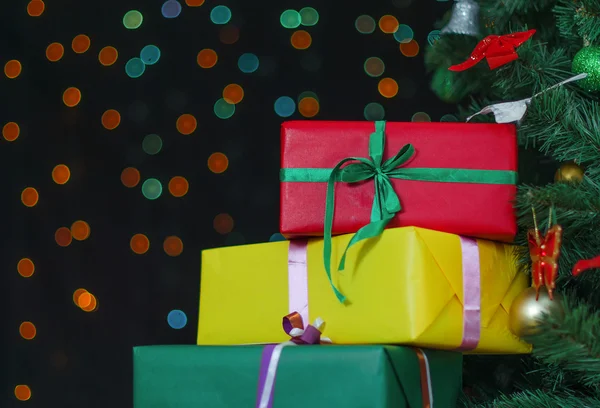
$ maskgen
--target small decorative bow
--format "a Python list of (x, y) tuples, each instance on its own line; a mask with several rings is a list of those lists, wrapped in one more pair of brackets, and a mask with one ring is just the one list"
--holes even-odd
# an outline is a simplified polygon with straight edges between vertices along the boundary
[(449, 70), (457, 72), (466, 70), (473, 67), (485, 58), (489, 66), (492, 70), (518, 59), (516, 48), (520, 46), (528, 40), (535, 34), (536, 30), (532, 29), (524, 32), (519, 32), (500, 36), (498, 35), (491, 35), (486, 37), (480, 41), (471, 54), (470, 58), (464, 62), (450, 67)]
[(284, 316), (282, 324), (284, 331), (291, 336), (291, 341), (296, 344), (312, 344), (329, 343), (333, 342), (329, 338), (322, 336), (322, 332), (325, 326), (325, 322), (320, 318), (316, 318), (314, 325), (309, 325), (305, 328), (302, 316), (296, 311)]

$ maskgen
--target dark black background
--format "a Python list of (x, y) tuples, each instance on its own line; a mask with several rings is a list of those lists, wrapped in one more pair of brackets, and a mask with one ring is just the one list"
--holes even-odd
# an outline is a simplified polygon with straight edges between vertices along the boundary
[[(4, 338), (0, 363), (3, 376), (0, 406), (83, 408), (132, 406), (132, 349), (133, 345), (195, 343), (201, 249), (269, 240), (278, 227), (279, 125), (284, 119), (275, 114), (272, 103), (285, 94), (295, 99), (303, 90), (317, 93), (321, 109), (315, 120), (364, 120), (363, 109), (368, 102), (379, 102), (385, 107), (387, 120), (410, 121), (414, 112), (427, 112), (435, 122), (455, 109), (438, 101), (430, 90), (423, 62), (424, 47), (435, 22), (452, 4), (433, 0), (327, 1), (261, 1), (207, 0), (202, 7), (190, 8), (181, 0), (183, 11), (177, 19), (166, 19), (160, 14), (162, 0), (47, 0), (45, 13), (37, 19), (26, 15), (27, 0), (3, 2), (0, 17), (0, 63), (16, 58), (23, 63), (23, 72), (17, 79), (0, 78), (0, 125), (13, 120), (21, 126), (21, 136), (12, 144), (0, 138), (0, 168), (2, 203), (2, 297), (8, 312), (0, 329)], [(371, 35), (360, 35), (354, 27), (354, 20), (363, 13), (378, 18), (390, 13), (413, 28), (422, 52), (414, 59), (402, 56), (393, 37), (377, 30)], [(295, 50), (288, 41), (292, 32), (280, 26), (279, 17), (283, 10), (312, 6), (320, 12), (319, 24), (308, 28), (314, 44), (306, 51)], [(384, 59), (387, 75), (401, 83), (397, 97), (387, 100), (378, 94), (377, 81), (363, 73), (363, 62), (372, 55)], [(156, 177), (165, 186), (162, 196), (153, 202), (143, 197), (140, 186), (129, 190), (120, 183), (120, 172), (131, 165), (139, 169), (143, 178)], [(240, 28), (240, 41), (228, 46), (219, 42), (219, 26), (210, 22), (209, 11), (218, 4), (228, 5), (234, 14), (230, 23)], [(213, 105), (229, 82), (242, 85), (246, 95), (232, 118), (223, 121), (213, 114)], [(158, 45), (163, 56), (138, 79), (128, 78), (123, 66), (147, 44)], [(81, 218), (91, 225), (91, 238), (63, 248), (55, 244), (54, 231)], [(73, 292), (83, 286), (98, 298), (99, 310), (88, 314), (72, 303)], [(170, 177), (184, 175), (190, 182), (190, 191), (183, 199), (170, 196), (166, 187)], [(246, 51), (258, 54), (262, 65), (254, 74), (244, 74), (237, 68), (237, 58)], [(176, 118), (183, 113), (192, 113), (198, 120), (198, 130), (186, 137), (175, 130)], [(212, 152), (223, 152), (229, 157), (229, 169), (222, 174), (212, 174), (205, 163)], [(164, 149), (154, 157), (144, 153), (140, 142), (149, 132), (161, 135)], [(196, 64), (196, 55), (203, 48), (215, 48), (220, 58), (215, 68), (204, 70)], [(182, 238), (185, 250), (180, 257), (168, 257), (162, 249), (163, 239), (171, 234)], [(221, 236), (212, 226), (215, 215), (229, 213), (236, 223), (232, 233)], [(98, 61), (98, 51), (107, 44), (117, 47), (120, 56), (115, 66), (103, 67)], [(152, 243), (146, 255), (134, 255), (128, 244), (135, 233), (145, 233)], [(120, 111), (123, 119), (117, 129), (109, 132), (100, 125), (101, 114), (111, 108)], [(141, 11), (145, 20), (138, 30), (126, 30), (122, 23), (123, 15), (132, 8)], [(83, 100), (75, 109), (62, 104), (62, 92), (71, 85), (82, 90)], [(66, 185), (57, 185), (51, 179), (52, 168), (61, 162), (69, 166), (73, 175)], [(179, 331), (169, 327), (166, 316), (173, 309), (181, 309), (188, 315), (188, 325)], [(20, 203), (20, 192), (31, 185), (41, 193), (38, 205), (29, 209)], [(85, 54), (75, 54), (69, 47), (74, 36), (84, 33), (91, 37), (91, 47)], [(65, 45), (65, 56), (53, 64), (45, 58), (45, 48), (54, 40)], [(16, 264), (23, 256), (34, 260), (37, 272), (28, 280), (17, 273)], [(24, 320), (35, 323), (38, 335), (32, 340), (21, 339), (18, 327)], [(13, 394), (16, 384), (29, 384), (33, 394), (31, 400), (19, 403)], [(291, 119), (303, 119), (297, 111)]]

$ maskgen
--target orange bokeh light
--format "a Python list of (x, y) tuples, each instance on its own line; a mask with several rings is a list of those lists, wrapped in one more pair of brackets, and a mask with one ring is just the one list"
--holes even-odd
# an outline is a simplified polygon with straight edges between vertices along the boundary
[(117, 49), (111, 46), (107, 46), (103, 48), (102, 48), (100, 52), (99, 51), (98, 59), (102, 66), (110, 66), (114, 64), (117, 60), (118, 58), (118, 53)]
[(176, 128), (181, 134), (188, 135), (192, 133), (196, 130), (197, 126), (197, 120), (193, 115), (189, 114), (183, 114), (176, 120)]
[(86, 307), (90, 305), (92, 301), (92, 294), (87, 291), (81, 292), (77, 299), (77, 305), (81, 308)]
[(34, 324), (30, 322), (22, 322), (19, 328), (19, 332), (22, 337), (27, 340), (31, 340), (36, 337), (37, 332), (36, 328)]
[(41, 0), (32, 0), (28, 3), (27, 10), (28, 14), (33, 17), (38, 17), (42, 15), (45, 9), (45, 5), (43, 1)]
[(390, 78), (384, 78), (379, 81), (378, 86), (378, 90), (381, 95), (387, 98), (391, 98), (397, 95), (398, 91), (398, 84), (394, 79)]
[(70, 229), (66, 227), (61, 227), (56, 230), (55, 235), (55, 240), (58, 245), (62, 247), (66, 247), (70, 245), (72, 241), (72, 237)]
[(89, 302), (82, 306), (80, 306), (81, 309), (86, 312), (93, 312), (97, 310), (98, 306), (98, 302), (96, 297), (92, 294), (88, 292), (87, 293), (89, 296)]
[(31, 187), (27, 187), (22, 191), (21, 196), (21, 200), (24, 205), (28, 207), (32, 207), (36, 205), (38, 203), (39, 199), (39, 194), (35, 188)]
[(79, 298), (83, 293), (87, 292), (87, 290), (83, 288), (78, 288), (80, 289), (75, 290), (73, 294), (73, 301), (75, 304), (75, 305), (79, 306), (78, 301), (79, 303)]
[(234, 220), (229, 214), (223, 213), (216, 216), (213, 221), (213, 226), (216, 231), (220, 234), (226, 234), (230, 233), (233, 229), (234, 225)]
[(123, 185), (129, 188), (133, 188), (133, 187), (137, 186), (140, 180), (140, 173), (137, 169), (132, 167), (128, 167), (123, 170), (121, 174), (121, 181)]
[(414, 39), (409, 42), (400, 44), (400, 50), (403, 55), (409, 57), (414, 57), (418, 55), (419, 53), (420, 48), (418, 43), (417, 43)]
[(208, 167), (210, 171), (217, 174), (222, 173), (227, 170), (229, 162), (227, 157), (224, 153), (217, 152), (210, 155), (208, 159)]
[(218, 55), (214, 50), (210, 49), (203, 49), (198, 53), (197, 58), (197, 62), (199, 66), (206, 69), (211, 68), (215, 66), (218, 60)]
[(223, 99), (230, 104), (238, 104), (243, 99), (244, 95), (244, 90), (240, 85), (236, 84), (229, 84), (224, 88), (223, 93)]
[(185, 0), (186, 4), (191, 7), (198, 7), (203, 5), (205, 1), (206, 0)]
[(312, 43), (312, 37), (307, 31), (303, 30), (298, 30), (293, 33), (291, 37), (290, 41), (293, 47), (297, 49), (302, 50), (309, 48)]
[(34, 274), (35, 270), (35, 266), (32, 260), (28, 258), (23, 258), (18, 262), (17, 266), (17, 270), (19, 274), (23, 277), (27, 278), (32, 276)]
[(395, 33), (398, 29), (399, 27), (399, 23), (395, 16), (389, 15), (385, 15), (380, 18), (379, 23), (379, 27), (381, 31), (387, 34), (391, 34)]
[(17, 385), (14, 390), (15, 397), (20, 401), (26, 401), (30, 399), (32, 395), (32, 393), (30, 387), (26, 385)]
[(88, 223), (82, 220), (77, 220), (72, 224), (71, 229), (72, 238), (78, 241), (82, 241), (88, 239), (91, 233), (91, 229)]
[(224, 44), (230, 45), (236, 43), (239, 39), (239, 29), (233, 25), (229, 24), (222, 27), (219, 32), (219, 37), (220, 41)]
[(169, 192), (175, 197), (183, 197), (188, 193), (189, 189), (189, 184), (186, 178), (181, 176), (175, 176), (169, 181), (168, 188)]
[(4, 68), (4, 72), (6, 76), (10, 79), (14, 79), (20, 75), (22, 71), (22, 67), (21, 63), (17, 60), (10, 60), (5, 64)]
[(10, 142), (14, 141), (19, 137), (20, 133), (20, 128), (18, 124), (14, 122), (8, 122), (3, 126), (2, 133), (4, 139)]
[(150, 243), (148, 237), (143, 234), (136, 234), (131, 238), (130, 243), (130, 247), (134, 253), (138, 254), (142, 254), (146, 253), (149, 249)]
[(103, 113), (101, 120), (102, 125), (108, 130), (114, 130), (119, 126), (121, 119), (120, 113), (116, 110), (110, 109)]
[(183, 252), (183, 242), (179, 237), (175, 236), (170, 236), (165, 239), (163, 244), (163, 248), (166, 254), (173, 257), (178, 256)]
[(74, 107), (78, 105), (80, 103), (81, 99), (81, 92), (78, 88), (74, 87), (69, 87), (64, 91), (62, 99), (63, 99), (63, 103), (68, 107)]
[(49, 44), (46, 50), (46, 57), (49, 61), (54, 62), (56, 62), (60, 60), (64, 55), (64, 48), (62, 44), (57, 42), (56, 42)]
[(309, 118), (313, 117), (317, 115), (320, 109), (319, 102), (315, 98), (311, 97), (305, 97), (300, 100), (298, 105), (298, 109), (301, 115), (305, 117)]
[(75, 37), (72, 41), (72, 48), (74, 52), (80, 54), (85, 52), (90, 48), (91, 42), (90, 38), (86, 35), (84, 34), (80, 34)]
[(58, 164), (60, 165), (55, 166), (52, 171), (52, 178), (54, 182), (60, 185), (66, 184), (69, 180), (71, 175), (70, 170), (67, 165), (62, 164)]

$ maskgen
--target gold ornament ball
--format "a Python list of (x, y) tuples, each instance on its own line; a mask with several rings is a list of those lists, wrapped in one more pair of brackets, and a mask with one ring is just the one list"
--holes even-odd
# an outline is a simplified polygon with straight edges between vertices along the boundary
[(563, 181), (570, 182), (579, 182), (583, 181), (584, 171), (582, 167), (574, 163), (565, 163), (560, 166), (555, 175), (555, 181), (559, 182)]
[(516, 336), (521, 337), (527, 335), (534, 334), (539, 323), (539, 319), (545, 314), (552, 314), (557, 313), (564, 316), (564, 311), (562, 307), (562, 299), (559, 294), (553, 293), (554, 300), (550, 299), (545, 287), (540, 287), (539, 298), (536, 302), (536, 291), (534, 287), (530, 287), (517, 296), (514, 300), (510, 308), (509, 319), (509, 325), (510, 329)]

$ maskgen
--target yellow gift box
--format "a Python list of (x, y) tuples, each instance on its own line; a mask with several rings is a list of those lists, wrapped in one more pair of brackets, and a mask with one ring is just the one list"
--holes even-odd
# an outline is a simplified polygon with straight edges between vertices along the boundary
[[(400, 344), (441, 349), (455, 349), (461, 345), (463, 338), (463, 280), (461, 238), (456, 235), (414, 227), (386, 229), (380, 237), (360, 242), (348, 251), (345, 271), (332, 273), (334, 283), (348, 298), (344, 305), (335, 298), (323, 265), (323, 239), (311, 239), (307, 246), (308, 316), (311, 323), (319, 316), (326, 322), (325, 335), (337, 344)], [(202, 345), (222, 345), (283, 342), (289, 339), (281, 327), (282, 317), (288, 314), (288, 241), (205, 250), (202, 254), (200, 309), (197, 344)], [(484, 240), (477, 240), (480, 266), (480, 337), (474, 353), (529, 353), (531, 347), (512, 334), (508, 327), (508, 312), (513, 299), (528, 286), (527, 276), (517, 272), (512, 246)], [(335, 236), (332, 241), (332, 260), (338, 260), (353, 235)]]

